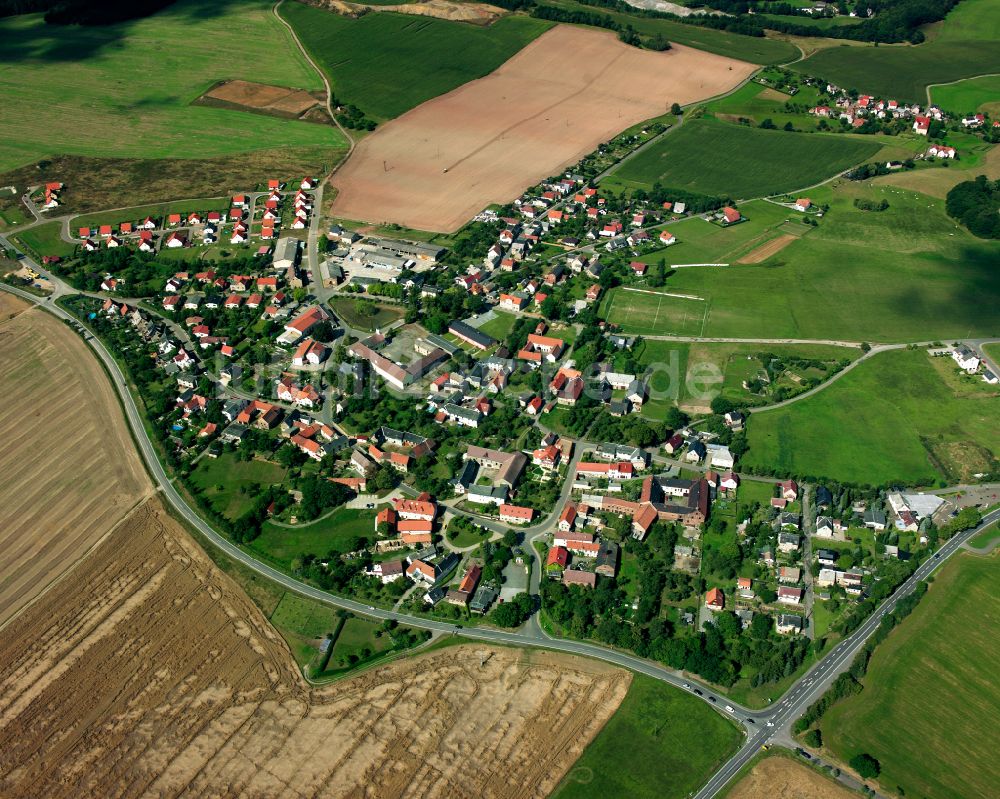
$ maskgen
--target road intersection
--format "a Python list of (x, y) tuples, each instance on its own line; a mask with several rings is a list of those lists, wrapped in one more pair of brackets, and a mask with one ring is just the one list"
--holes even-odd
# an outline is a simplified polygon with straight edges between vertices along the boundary
[[(695, 799), (711, 799), (767, 744), (792, 745), (791, 725), (811, 703), (820, 697), (838, 675), (847, 669), (862, 646), (877, 629), (882, 617), (895, 608), (896, 603), (956, 552), (970, 538), (1000, 519), (1000, 509), (987, 514), (979, 526), (953, 537), (882, 604), (859, 629), (833, 647), (827, 655), (793, 683), (782, 699), (758, 711), (742, 706), (694, 678), (633, 655), (594, 644), (551, 637), (542, 630), (535, 615), (519, 632), (470, 627), (378, 608), (320, 590), (263, 563), (219, 534), (185, 501), (166, 472), (147, 433), (143, 419), (117, 361), (100, 340), (54, 300), (71, 292), (55, 275), (56, 293), (45, 298), (0, 283), (0, 289), (18, 295), (78, 328), (104, 366), (119, 395), (130, 428), (148, 470), (163, 497), (184, 520), (229, 557), (292, 592), (317, 601), (377, 619), (392, 620), (439, 634), (450, 634), (471, 640), (506, 645), (539, 647), (598, 659), (638, 672), (691, 692), (739, 725), (747, 736), (744, 745), (705, 784)], [(559, 511), (571, 492), (572, 480), (567, 479), (551, 514), (535, 524), (521, 529), (530, 544), (550, 530)], [(539, 554), (531, 547), (535, 560), (530, 589), (537, 594), (542, 571)], [(471, 515), (487, 528), (499, 531), (507, 529), (503, 524)], [(589, 442), (581, 442), (568, 467), (573, 470)], [(42, 273), (42, 268), (25, 257), (25, 261)], [(0, 246), (11, 246), (2, 236)]]

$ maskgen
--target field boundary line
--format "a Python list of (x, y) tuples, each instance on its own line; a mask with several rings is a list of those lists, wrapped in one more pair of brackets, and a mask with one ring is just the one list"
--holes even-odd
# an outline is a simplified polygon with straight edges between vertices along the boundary
[(926, 89), (926, 98), (929, 105), (933, 102), (931, 98), (931, 91), (933, 88), (953, 85), (969, 80), (974, 80), (989, 77), (1000, 77), (1000, 73), (987, 73), (961, 78), (951, 81), (941, 83), (927, 84)]
[(142, 507), (155, 497), (157, 490), (154, 486), (150, 485), (144, 495), (117, 521), (58, 575), (54, 577), (42, 588), (40, 592), (19, 609), (10, 617), (0, 624), (0, 633), (33, 606), (55, 587), (77, 570), (85, 560), (103, 544), (119, 527), (130, 519)]
[(661, 302), (663, 297), (670, 297), (704, 302), (706, 298), (693, 295), (670, 292), (660, 292), (630, 287), (621, 287), (626, 291), (646, 294), (658, 296)]

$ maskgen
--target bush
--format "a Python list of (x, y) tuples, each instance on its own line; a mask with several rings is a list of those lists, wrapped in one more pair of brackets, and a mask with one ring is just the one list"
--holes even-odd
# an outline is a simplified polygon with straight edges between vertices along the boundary
[(879, 776), (880, 770), (880, 764), (878, 760), (866, 753), (860, 753), (854, 757), (849, 761), (849, 765), (864, 779), (873, 779)]
[(808, 746), (815, 748), (820, 748), (822, 745), (822, 738), (821, 731), (817, 728), (807, 730), (803, 737), (803, 742)]

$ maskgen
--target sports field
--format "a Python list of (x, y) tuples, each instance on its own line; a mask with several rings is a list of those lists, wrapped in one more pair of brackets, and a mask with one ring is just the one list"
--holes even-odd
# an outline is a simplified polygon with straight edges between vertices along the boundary
[(282, 146), (343, 146), (343, 138), (330, 126), (190, 104), (219, 79), (242, 78), (309, 90), (323, 88), (319, 75), (304, 60), (285, 28), (271, 15), (271, 3), (255, 0), (237, 4), (216, 4), (209, 13), (196, 0), (181, 0), (155, 15), (119, 25), (86, 27), (45, 25), (40, 14), (0, 18), (0, 48), (5, 56), (0, 81), (5, 106), (0, 118), (0, 171), (57, 154), (160, 158), (206, 157)]
[(610, 32), (560, 25), (546, 32), (491, 74), (422, 105), (367, 136), (333, 180), (339, 192), (332, 207), (335, 215), (368, 222), (389, 221), (416, 229), (454, 231), (487, 205), (513, 200), (524, 188), (558, 172), (628, 126), (664, 113), (672, 102), (686, 103), (730, 89), (754, 70), (753, 65), (679, 46), (662, 53), (626, 46)]
[(1000, 714), (1000, 688), (993, 665), (1000, 661), (1000, 638), (995, 634), (1000, 621), (1000, 594), (995, 590), (1000, 576), (1000, 558), (961, 554), (943, 568), (914, 612), (875, 650), (861, 693), (834, 705), (820, 724), (825, 744), (844, 760), (866, 751), (881, 763), (880, 784), (897, 795), (958, 799), (995, 796), (1000, 775), (996, 757), (998, 741), (996, 720)]
[(956, 5), (943, 22), (934, 26), (925, 43), (918, 45), (840, 46), (824, 49), (791, 67), (806, 74), (819, 76), (844, 87), (906, 101), (926, 102), (928, 85), (1000, 72), (1000, 5), (993, 0), (963, 0)]
[(551, 795), (555, 799), (581, 799), (617, 797), (671, 799), (680, 799), (696, 789), (738, 747), (740, 736), (735, 727), (700, 701), (676, 688), (643, 675), (636, 674), (625, 698), (616, 712), (570, 770), (562, 782)]
[[(942, 201), (896, 187), (842, 182), (835, 187), (808, 192), (814, 203), (830, 203), (831, 209), (818, 226), (764, 262), (719, 268), (680, 268), (668, 277), (665, 291), (703, 296), (711, 304), (704, 332), (706, 336), (829, 339), (857, 341), (923, 341), (941, 337), (990, 336), (1000, 334), (996, 309), (1000, 304), (1000, 272), (994, 267), (1000, 257), (1000, 243), (976, 239), (946, 216)], [(679, 263), (689, 232), (705, 222), (687, 221), (671, 229), (680, 241), (665, 251)], [(889, 209), (880, 213), (862, 212), (853, 206), (854, 198), (889, 201)], [(761, 214), (764, 202), (742, 204), (739, 209), (752, 221)], [(724, 251), (724, 239), (708, 237), (704, 247)], [(747, 222), (722, 232), (737, 233)], [(622, 318), (626, 330), (633, 330), (631, 320)], [(703, 260), (686, 256), (683, 263)]]
[(710, 305), (702, 298), (691, 295), (684, 297), (672, 296), (665, 293), (622, 288), (611, 293), (603, 311), (604, 318), (611, 323), (626, 326), (631, 333), (646, 334), (700, 336), (703, 332)]
[(966, 114), (978, 112), (989, 112), (995, 119), (1000, 109), (1000, 74), (991, 76), (967, 79), (957, 83), (931, 88), (931, 98), (938, 105), (947, 111), (957, 114)]
[(967, 390), (938, 370), (950, 367), (943, 359), (937, 364), (922, 349), (889, 351), (871, 357), (818, 393), (781, 409), (751, 413), (748, 425), (749, 452), (742, 459), (745, 465), (803, 477), (829, 478), (857, 484), (885, 485), (894, 482), (929, 485), (942, 478), (953, 484), (971, 479), (974, 473), (991, 471), (993, 460), (1000, 455), (1000, 427), (995, 423), (1000, 410), (1000, 393)]
[(879, 149), (876, 143), (846, 136), (798, 133), (752, 128), (705, 118), (687, 122), (621, 165), (603, 184), (612, 188), (651, 189), (654, 183), (708, 194), (745, 198), (759, 197), (811, 186), (871, 157)]
[(522, 16), (503, 18), (487, 28), (464, 23), (389, 12), (372, 13), (353, 19), (297, 2), (282, 4), (280, 14), (294, 27), (302, 42), (332, 80), (334, 92), (340, 102), (354, 104), (372, 118), (382, 121), (396, 117), (420, 104), (491, 72), (550, 27), (551, 23)]

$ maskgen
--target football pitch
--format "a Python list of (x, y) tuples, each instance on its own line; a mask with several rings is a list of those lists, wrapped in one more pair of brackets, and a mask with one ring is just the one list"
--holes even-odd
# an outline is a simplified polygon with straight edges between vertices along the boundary
[(702, 297), (626, 288), (610, 293), (603, 315), (609, 322), (626, 328), (631, 332), (643, 335), (673, 335), (698, 336), (703, 334), (711, 305)]

